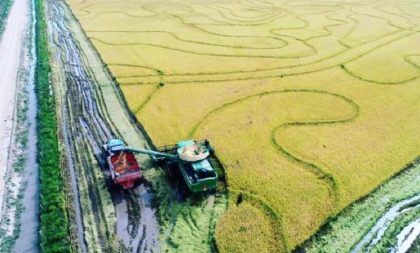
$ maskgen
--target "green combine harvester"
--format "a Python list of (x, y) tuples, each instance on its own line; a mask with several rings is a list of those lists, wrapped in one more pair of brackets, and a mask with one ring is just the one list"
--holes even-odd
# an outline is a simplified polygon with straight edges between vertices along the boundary
[[(180, 141), (176, 145), (161, 147), (156, 150), (150, 150), (141, 148), (127, 147), (122, 140), (116, 139), (112, 139), (103, 145), (104, 155), (110, 158), (125, 154), (138, 153), (150, 155), (156, 162), (175, 164), (183, 178), (189, 190), (194, 193), (213, 191), (217, 188), (218, 176), (214, 168), (212, 156), (215, 152), (207, 140), (201, 141), (192, 141), (194, 140)], [(111, 174), (114, 176), (112, 163), (110, 163)]]

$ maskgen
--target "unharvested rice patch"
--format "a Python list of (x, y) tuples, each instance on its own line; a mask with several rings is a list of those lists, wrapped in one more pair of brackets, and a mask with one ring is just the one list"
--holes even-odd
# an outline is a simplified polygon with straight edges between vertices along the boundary
[(349, 12), (348, 19), (352, 20), (353, 25), (353, 29), (348, 35), (343, 38), (343, 42), (348, 44), (354, 46), (367, 42), (375, 40), (398, 31), (398, 28), (390, 24), (389, 21), (383, 18), (374, 16), (370, 16), (369, 14), (361, 15), (356, 12)]
[(244, 203), (231, 208), (220, 221), (219, 225), (216, 232), (217, 237), (222, 239), (217, 241), (218, 248), (223, 252), (239, 253), (242, 252), (256, 252), (267, 253), (274, 252), (278, 250), (276, 247), (277, 243), (274, 238), (273, 232), (270, 223), (265, 216), (263, 212), (257, 208), (247, 203)]
[(129, 107), (131, 108), (135, 108), (139, 109), (139, 107), (147, 101), (158, 88), (158, 85), (128, 85), (130, 86), (125, 85), (121, 85), (120, 87), (124, 94)]
[(420, 49), (418, 46), (420, 39), (420, 33), (416, 33), (412, 35), (380, 48), (345, 65), (345, 70), (351, 75), (364, 80), (381, 84), (398, 84), (416, 79), (420, 76), (420, 67), (416, 60), (417, 59), (416, 55), (420, 55)]

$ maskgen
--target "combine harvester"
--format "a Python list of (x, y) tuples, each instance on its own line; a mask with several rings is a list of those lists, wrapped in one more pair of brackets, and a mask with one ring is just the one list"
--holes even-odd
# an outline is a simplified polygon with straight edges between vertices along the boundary
[(214, 151), (207, 140), (203, 141), (182, 141), (175, 145), (171, 146), (166, 146), (158, 149), (157, 151), (139, 148), (127, 147), (122, 140), (116, 139), (112, 139), (103, 145), (103, 153), (106, 158), (111, 174), (112, 181), (124, 189), (132, 189), (136, 181), (141, 178), (142, 174), (141, 168), (133, 153), (138, 153), (150, 155), (155, 161), (173, 165), (178, 168), (189, 190), (194, 193), (212, 191), (216, 189), (218, 180), (218, 176), (211, 161)]

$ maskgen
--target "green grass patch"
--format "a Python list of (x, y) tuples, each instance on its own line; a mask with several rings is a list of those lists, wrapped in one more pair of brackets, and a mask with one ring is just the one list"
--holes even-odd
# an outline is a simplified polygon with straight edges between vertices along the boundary
[[(322, 229), (301, 246), (308, 252), (350, 252), (350, 251), (389, 209), (398, 202), (416, 195), (420, 192), (420, 184), (417, 182), (420, 174), (420, 159), (409, 165), (407, 169), (381, 186), (366, 197), (344, 209), (341, 213), (324, 225)], [(403, 225), (407, 223), (408, 212), (406, 215), (402, 216), (402, 220), (397, 220), (386, 233), (384, 241), (378, 244), (375, 250), (380, 249), (379, 251), (393, 243), (387, 240), (398, 232)]]
[(55, 109), (55, 101), (50, 83), (50, 78), (51, 68), (49, 62), (49, 57), (47, 41), (47, 28), (44, 13), (44, 0), (35, 0), (36, 20), (36, 50), (37, 60), (35, 77), (38, 108), (37, 114), (38, 152), (38, 161), (40, 172), (40, 247), (42, 252), (58, 252), (63, 253), (72, 251), (70, 240), (69, 223), (64, 192), (64, 185), (60, 163), (60, 154), (58, 146), (57, 127), (57, 121)]
[(4, 0), (0, 1), (0, 35), (1, 35), (4, 29), (6, 22), (6, 21), (10, 8), (12, 5), (13, 0)]

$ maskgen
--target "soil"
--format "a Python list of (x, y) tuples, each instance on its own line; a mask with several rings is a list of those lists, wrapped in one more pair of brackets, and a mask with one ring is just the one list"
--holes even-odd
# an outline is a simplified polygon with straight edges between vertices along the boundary
[(0, 211), (2, 210), (4, 189), (4, 176), (6, 172), (10, 167), (10, 162), (9, 157), (11, 149), (12, 134), (14, 121), (14, 115), (16, 103), (16, 92), (18, 72), (22, 52), (21, 49), (23, 45), (22, 39), (27, 28), (28, 22), (28, 1), (24, 1), (14, 1), (14, 3), (10, 10), (6, 26), (3, 34), (1, 38), (0, 49), (0, 68), (1, 72), (0, 79), (0, 92), (1, 96), (0, 103)]

